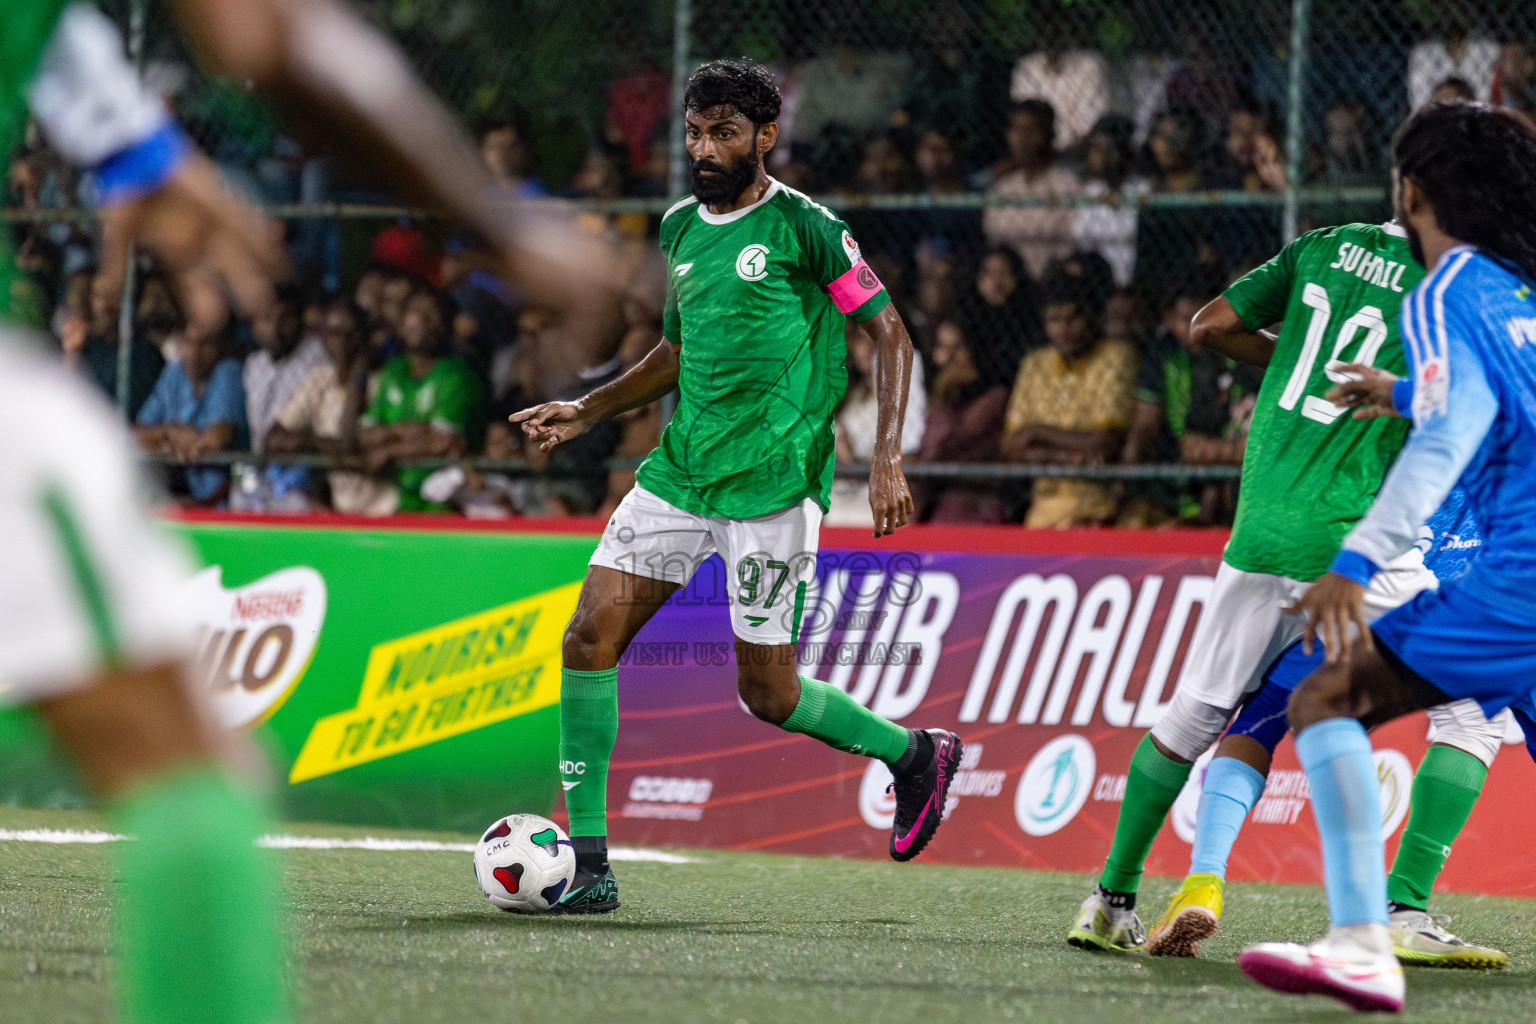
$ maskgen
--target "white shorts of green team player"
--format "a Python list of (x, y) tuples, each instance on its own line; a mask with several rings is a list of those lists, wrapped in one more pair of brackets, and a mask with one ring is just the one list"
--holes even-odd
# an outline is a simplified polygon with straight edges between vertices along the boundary
[[(727, 572), (721, 587), (728, 595), (733, 635), (750, 644), (789, 645), (799, 640), (807, 586), (815, 574), (822, 511), (812, 497), (774, 513), (741, 520), (699, 515), (680, 509), (638, 485), (618, 505), (589, 564), (685, 586), (710, 556), (718, 551)], [(707, 599), (716, 587), (701, 581)]]
[[(1150, 732), (1164, 748), (1186, 761), (1194, 761), (1222, 734), (1234, 710), (1262, 684), (1264, 674), (1284, 651), (1301, 638), (1304, 621), (1286, 612), (1311, 584), (1282, 576), (1242, 571), (1222, 561), (1218, 569), (1210, 597), (1200, 617), (1171, 704)], [(1459, 701), (1428, 710), (1437, 741), (1465, 749), (1490, 765), (1503, 739), (1504, 725), (1466, 707), (1476, 702)], [(1373, 580), (1366, 593), (1366, 611), (1370, 622), (1439, 583), (1425, 565), (1417, 548), (1387, 566)]]
[(176, 660), (188, 653), (191, 620), (181, 600), (193, 563), (144, 513), (145, 488), (137, 472), (131, 440), (109, 410), (85, 385), (41, 354), (41, 340), (14, 328), (0, 328), (0, 483), (0, 537), (4, 543), (4, 572), (0, 582), (0, 691), (6, 701), (29, 703), (55, 697), (90, 682), (108, 663), (155, 664)]

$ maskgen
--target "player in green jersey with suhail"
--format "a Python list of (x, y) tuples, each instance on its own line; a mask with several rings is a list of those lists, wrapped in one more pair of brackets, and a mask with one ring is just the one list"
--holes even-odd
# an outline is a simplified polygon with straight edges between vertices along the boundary
[(942, 730), (913, 731), (876, 715), (833, 686), (798, 674), (796, 657), (806, 586), (814, 575), (820, 521), (827, 506), (834, 462), (833, 412), (846, 389), (844, 330), (850, 317), (874, 338), (879, 436), (871, 462), (870, 497), (877, 537), (906, 524), (913, 505), (901, 468), (900, 434), (911, 372), (912, 348), (906, 328), (846, 227), (832, 212), (767, 176), (762, 161), (776, 140), (781, 97), (766, 69), (752, 63), (726, 60), (705, 63), (689, 79), (684, 102), (693, 194), (665, 213), (659, 233), (670, 271), (661, 343), (626, 375), (576, 402), (544, 404), (511, 416), (545, 450), (601, 421), (679, 390), (678, 409), (607, 528), (591, 564), (563, 646), (560, 765), (578, 874), (558, 909), (583, 913), (612, 911), (620, 904), (605, 845), (607, 765), (618, 733), (617, 666), (631, 639), (712, 552), (725, 561), (737, 651), (739, 695), (753, 715), (786, 731), (806, 734), (840, 750), (882, 760), (890, 766), (897, 806), (889, 853), (900, 862), (916, 857), (935, 832), (962, 749), (958, 736)]
[[(1288, 610), (1327, 569), (1343, 537), (1369, 508), (1407, 434), (1406, 420), (1377, 418), (1358, 420), (1324, 397), (1351, 363), (1404, 374), (1405, 360), (1398, 332), (1398, 311), (1404, 297), (1424, 276), (1399, 225), (1353, 224), (1308, 232), (1238, 281), (1194, 317), (1192, 340), (1241, 361), (1266, 368), (1247, 444), (1236, 520), (1169, 707), (1133, 753), (1112, 846), (1096, 890), (1084, 903), (1067, 937), (1070, 944), (1087, 949), (1131, 949), (1147, 940), (1135, 908), (1138, 885), (1151, 844), (1200, 755), (1223, 733), (1234, 712), (1258, 691), (1270, 666), (1301, 636), (1305, 621)], [(1413, 820), (1394, 874), (1417, 881), (1409, 888), (1426, 894), (1478, 792), (1503, 736), (1504, 720), (1490, 721), (1468, 700), (1429, 709), (1439, 756), (1427, 758), (1415, 780)], [(1154, 951), (1186, 956), (1215, 929), (1222, 907), (1222, 878), (1206, 872), (1189, 876), (1154, 933)], [(1205, 792), (1255, 803), (1269, 765), (1269, 751), (1246, 736), (1228, 736), (1220, 752), (1221, 778), (1206, 781)], [(1438, 584), (1417, 548), (1376, 574), (1365, 600), (1372, 619)], [(1429, 919), (1423, 906), (1394, 906), (1397, 943), (1447, 949), (1460, 942)], [(1423, 921), (1439, 931), (1420, 936)], [(1438, 809), (1420, 815), (1421, 803)]]

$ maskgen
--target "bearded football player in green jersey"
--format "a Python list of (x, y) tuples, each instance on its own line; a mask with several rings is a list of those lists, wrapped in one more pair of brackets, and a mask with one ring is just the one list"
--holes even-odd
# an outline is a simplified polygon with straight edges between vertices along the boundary
[[(1266, 368), (1247, 444), (1236, 520), (1170, 705), (1134, 753), (1110, 852), (1095, 892), (1084, 902), (1067, 938), (1084, 949), (1136, 949), (1147, 939), (1135, 909), (1137, 886), (1153, 841), (1201, 754), (1222, 734), (1234, 712), (1258, 690), (1276, 659), (1301, 636), (1305, 621), (1288, 610), (1327, 569), (1339, 542), (1369, 508), (1408, 432), (1404, 419), (1357, 419), (1324, 396), (1337, 384), (1374, 367), (1401, 376), (1406, 365), (1398, 332), (1398, 307), (1424, 275), (1400, 226), (1356, 223), (1310, 232), (1234, 284), (1195, 316), (1191, 339), (1240, 361)], [(1414, 819), (1410, 821), (1394, 875), (1415, 881), (1401, 890), (1427, 893), (1474, 801), (1504, 733), (1502, 718), (1491, 722), (1469, 701), (1430, 709), (1439, 756), (1426, 759), (1413, 786)], [(1153, 953), (1188, 955), (1214, 930), (1221, 911), (1221, 877), (1196, 873), (1188, 878), (1148, 944)], [(1438, 584), (1417, 548), (1377, 573), (1366, 597), (1372, 619)], [(1393, 896), (1394, 942), (1413, 951), (1428, 951), (1417, 961), (1455, 963), (1443, 952), (1464, 946), (1403, 896)], [(1269, 767), (1269, 750), (1247, 736), (1227, 737), (1219, 753), (1246, 778), (1255, 801)], [(1425, 921), (1437, 934), (1419, 934)]]
[(511, 416), (545, 450), (612, 416), (679, 390), (677, 411), (610, 522), (591, 565), (563, 645), (560, 763), (578, 875), (557, 909), (579, 913), (612, 911), (620, 904), (605, 845), (607, 764), (617, 735), (617, 663), (634, 636), (709, 555), (718, 551), (726, 566), (737, 651), (739, 695), (751, 713), (769, 724), (890, 765), (897, 806), (889, 853), (900, 862), (916, 857), (934, 834), (962, 751), (959, 737), (943, 730), (912, 731), (871, 713), (838, 688), (798, 674), (796, 652), (807, 584), (814, 575), (819, 525), (827, 506), (834, 461), (833, 411), (846, 390), (844, 332), (847, 318), (859, 323), (875, 339), (878, 438), (871, 464), (870, 497), (877, 537), (905, 525), (913, 505), (900, 465), (900, 431), (911, 373), (912, 348), (904, 325), (845, 225), (832, 212), (767, 176), (762, 160), (777, 139), (780, 92), (764, 67), (728, 59), (702, 65), (689, 80), (684, 106), (693, 195), (667, 211), (659, 232), (670, 275), (660, 344), (627, 374), (576, 402), (545, 404)]

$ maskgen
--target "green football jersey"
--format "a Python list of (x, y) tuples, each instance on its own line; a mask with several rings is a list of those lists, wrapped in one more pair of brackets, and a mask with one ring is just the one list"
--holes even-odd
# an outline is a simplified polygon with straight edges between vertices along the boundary
[[(36, 71), (67, 0), (27, 0), (9, 4), (0, 22), (0, 150), (8, 167), (13, 150), (20, 141), (27, 117), (25, 90)], [(0, 318), (10, 318), (16, 269), (8, 232), (0, 232)]]
[(1328, 367), (1336, 361), (1369, 364), (1402, 375), (1407, 371), (1399, 334), (1399, 307), (1425, 273), (1411, 257), (1406, 234), (1399, 226), (1356, 223), (1309, 232), (1285, 247), (1277, 256), (1231, 285), (1224, 294), (1248, 330), (1284, 322), (1261, 387), (1246, 448), (1237, 514), (1224, 560), (1237, 569), (1310, 581), (1324, 574), (1348, 529), (1368, 510), (1410, 427), (1403, 419), (1358, 420), (1322, 397), (1341, 378)]
[(833, 412), (847, 389), (844, 334), (847, 317), (863, 323), (878, 314), (890, 301), (842, 220), (801, 193), (773, 181), (762, 200), (741, 210), (717, 216), (692, 197), (674, 205), (663, 218), (659, 240), (668, 262), (669, 285), (663, 319), (663, 335), (679, 349), (678, 407), (655, 448), (637, 471), (638, 482), (666, 501), (694, 514), (741, 519), (772, 513), (811, 497), (826, 511), (834, 466)]

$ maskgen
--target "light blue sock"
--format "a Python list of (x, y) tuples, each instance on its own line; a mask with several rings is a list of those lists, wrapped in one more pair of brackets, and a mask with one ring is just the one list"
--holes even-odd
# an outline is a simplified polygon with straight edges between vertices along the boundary
[(1191, 874), (1214, 874), (1224, 879), (1229, 855), (1247, 815), (1262, 794), (1267, 777), (1243, 761), (1229, 757), (1217, 757), (1210, 762), (1205, 774), (1199, 806), (1190, 869)]
[(1373, 923), (1387, 925), (1386, 876), (1378, 782), (1372, 761), (1371, 748), (1364, 728), (1354, 719), (1336, 718), (1323, 721), (1304, 729), (1295, 739), (1298, 756), (1307, 773), (1313, 809), (1323, 848), (1325, 879), (1331, 923), (1334, 927)]

